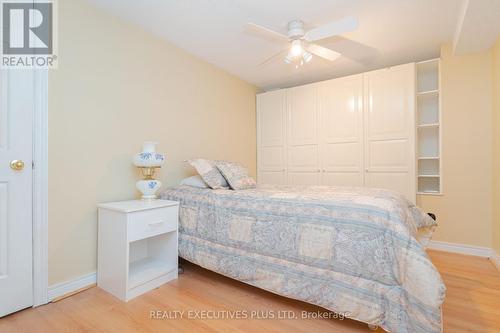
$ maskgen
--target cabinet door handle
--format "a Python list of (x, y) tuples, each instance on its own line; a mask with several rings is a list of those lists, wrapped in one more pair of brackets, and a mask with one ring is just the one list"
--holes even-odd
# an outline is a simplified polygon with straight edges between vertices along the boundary
[(151, 227), (159, 225), (163, 223), (163, 222), (161, 219), (160, 221), (148, 223), (149, 226)]

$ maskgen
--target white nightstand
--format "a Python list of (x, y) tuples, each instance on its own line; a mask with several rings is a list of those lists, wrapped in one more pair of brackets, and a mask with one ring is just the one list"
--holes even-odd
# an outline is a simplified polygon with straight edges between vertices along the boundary
[(122, 300), (127, 301), (178, 277), (178, 218), (179, 202), (164, 200), (145, 201), (139, 200), (127, 201), (98, 204), (98, 263), (97, 282), (98, 286)]

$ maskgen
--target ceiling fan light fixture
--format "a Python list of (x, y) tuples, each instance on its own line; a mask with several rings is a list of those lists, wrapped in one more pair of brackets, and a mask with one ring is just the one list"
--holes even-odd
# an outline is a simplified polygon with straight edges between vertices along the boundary
[(298, 57), (302, 55), (304, 51), (303, 47), (302, 46), (301, 40), (293, 40), (289, 55), (290, 56), (294, 57)]
[(311, 61), (313, 56), (330, 61), (334, 61), (339, 58), (342, 54), (326, 47), (316, 44), (316, 42), (331, 37), (341, 35), (356, 30), (358, 26), (358, 20), (354, 17), (346, 17), (346, 18), (334, 21), (312, 29), (305, 31), (304, 24), (301, 20), (294, 20), (288, 23), (288, 31), (286, 35), (253, 23), (248, 23), (245, 28), (249, 31), (257, 32), (269, 39), (276, 41), (283, 45), (287, 42), (287, 49), (281, 51), (260, 64), (262, 65), (287, 52), (284, 62), (288, 64), (296, 64), (300, 66)]

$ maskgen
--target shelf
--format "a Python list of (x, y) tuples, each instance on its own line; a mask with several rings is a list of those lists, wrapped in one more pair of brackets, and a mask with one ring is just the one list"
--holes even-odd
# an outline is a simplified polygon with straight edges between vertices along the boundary
[(417, 192), (417, 195), (441, 195), (443, 194), (439, 191), (429, 191), (425, 192)]
[(130, 263), (129, 268), (129, 278), (128, 289), (131, 289), (150, 281), (167, 273), (176, 268), (175, 266), (170, 266), (164, 261), (152, 258), (147, 257)]
[(441, 188), (440, 187), (440, 177), (438, 176), (431, 175), (427, 176), (423, 175), (425, 176), (419, 176), (418, 179), (418, 192), (421, 193), (432, 193), (436, 194), (440, 192)]
[(435, 126), (427, 126), (423, 127), (419, 127), (418, 134), (418, 156), (440, 156), (439, 132), (439, 127)]
[(422, 62), (416, 64), (417, 78), (417, 91), (422, 93), (433, 92), (437, 93), (439, 88), (439, 59), (434, 59), (434, 60)]
[(419, 128), (426, 128), (439, 127), (439, 123), (431, 123), (429, 124), (420, 124), (416, 126)]
[(441, 158), (439, 157), (418, 157), (419, 160), (438, 160)]
[(417, 96), (421, 96), (423, 97), (428, 96), (435, 96), (439, 95), (439, 90), (435, 89), (433, 90), (431, 90), (419, 92), (418, 91)]
[(439, 115), (439, 94), (434, 91), (430, 91), (417, 95), (417, 118), (419, 124), (432, 124), (440, 122)]
[(419, 159), (418, 162), (418, 177), (423, 178), (433, 178), (439, 177), (440, 173), (440, 160), (438, 159)]

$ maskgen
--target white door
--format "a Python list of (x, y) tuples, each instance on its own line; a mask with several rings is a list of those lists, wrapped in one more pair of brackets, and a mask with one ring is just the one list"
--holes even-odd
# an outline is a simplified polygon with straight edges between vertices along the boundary
[[(33, 305), (32, 260), (32, 138), (33, 96), (33, 79), (32, 72), (27, 70), (16, 70), (6, 71), (0, 70), (0, 77), (0, 317)], [(16, 160), (24, 162), (24, 169), (20, 163), (11, 166), (11, 162)]]
[(414, 63), (371, 72), (364, 74), (365, 109), (365, 186), (386, 188), (398, 191), (406, 196), (410, 201), (415, 202), (416, 198), (415, 163), (415, 145), (414, 86), (415, 82)]
[(321, 184), (326, 185), (351, 186), (363, 186), (363, 125), (362, 98), (363, 78), (361, 74), (322, 82), (319, 88), (320, 118), (322, 161)]
[(286, 184), (286, 144), (285, 135), (286, 108), (286, 93), (283, 89), (271, 92), (264, 93), (257, 96), (257, 136), (258, 181), (261, 184)]
[(288, 90), (288, 140), (287, 152), (288, 172), (288, 183), (292, 185), (315, 185), (319, 184), (320, 176), (319, 158), (320, 154), (318, 142), (319, 137), (318, 130), (317, 84), (308, 85), (292, 88)]

